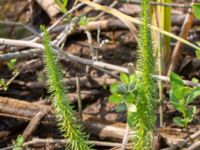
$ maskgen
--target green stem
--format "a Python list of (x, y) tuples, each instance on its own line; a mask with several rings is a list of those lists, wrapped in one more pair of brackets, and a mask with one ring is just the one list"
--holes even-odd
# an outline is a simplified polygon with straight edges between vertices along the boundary
[(68, 97), (66, 97), (66, 91), (62, 83), (63, 76), (60, 70), (60, 65), (59, 67), (58, 61), (55, 55), (52, 50), (51, 41), (45, 28), (43, 26), (42, 29), (44, 32), (44, 45), (45, 47), (44, 52), (44, 56), (45, 68), (47, 75), (49, 88), (48, 88), (51, 95), (52, 103), (54, 108), (58, 126), (59, 127), (62, 134), (67, 141), (67, 145), (65, 146), (71, 150), (91, 150), (90, 145), (85, 134), (86, 133), (81, 132), (81, 126), (77, 124), (75, 113), (72, 106), (70, 104)]
[(138, 90), (136, 106), (137, 106), (137, 112), (133, 114), (133, 118), (134, 122), (132, 128), (135, 130), (136, 134), (136, 142), (134, 148), (134, 149), (138, 150), (142, 150), (151, 149), (152, 145), (152, 138), (153, 140), (152, 133), (156, 118), (155, 111), (155, 102), (156, 104), (155, 96), (156, 88), (155, 80), (152, 79), (151, 74), (153, 74), (155, 69), (155, 64), (153, 54), (153, 49), (150, 29), (148, 27), (150, 20), (149, 16), (150, 12), (149, 0), (142, 0), (141, 3), (142, 10), (141, 19), (143, 23), (143, 24), (140, 25), (139, 36), (139, 42), (138, 59), (137, 68), (138, 74), (137, 72), (136, 86), (137, 90)]

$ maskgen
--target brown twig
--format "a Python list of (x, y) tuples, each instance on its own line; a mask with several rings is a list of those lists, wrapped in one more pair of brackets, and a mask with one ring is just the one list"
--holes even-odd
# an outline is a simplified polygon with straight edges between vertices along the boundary
[(198, 141), (196, 142), (187, 148), (187, 150), (195, 150), (200, 149), (200, 141)]
[(80, 83), (80, 78), (77, 74), (76, 76), (76, 84), (77, 94), (78, 108), (80, 122), (82, 122), (82, 117), (83, 119), (82, 114), (82, 100), (81, 96)]
[(24, 140), (26, 141), (36, 129), (40, 123), (40, 122), (42, 119), (46, 114), (46, 112), (44, 111), (39, 111), (33, 118), (33, 120), (32, 118), (28, 125), (25, 129), (22, 135), (23, 135)]
[[(91, 66), (98, 69), (98, 67), (101, 68), (105, 69), (114, 70), (121, 72), (128, 73), (128, 69), (127, 68), (114, 65), (98, 61), (95, 61), (79, 57), (66, 52), (61, 51), (57, 50), (54, 49), (54, 51), (57, 55), (63, 59), (68, 59), (72, 61), (73, 61), (87, 65)], [(41, 53), (44, 48), (45, 47), (41, 44), (36, 43), (28, 41), (18, 40), (13, 40), (2, 38), (0, 38), (0, 44), (3, 44), (15, 46), (25, 46), (34, 48), (38, 48), (36, 51), (39, 53)], [(151, 75), (155, 78), (159, 80), (165, 81), (169, 82), (169, 78), (165, 76), (157, 75)], [(200, 84), (198, 83), (194, 83), (190, 81), (184, 80), (184, 84), (191, 86), (200, 86)], [(0, 55), (0, 62), (3, 58), (5, 61), (4, 56), (6, 55)], [(8, 58), (12, 58), (14, 57), (10, 57)], [(37, 50), (40, 49), (42, 50)]]
[[(44, 117), (41, 123), (45, 125), (51, 125), (55, 126), (55, 117), (53, 111), (51, 110), (51, 106), (48, 106), (40, 104), (36, 104), (32, 103), (9, 98), (0, 97), (0, 116), (3, 116), (12, 118), (21, 119), (27, 121), (31, 120), (38, 112), (42, 111), (47, 110), (47, 114)], [(90, 115), (84, 114), (83, 115), (83, 122), (85, 130), (89, 132), (90, 134), (95, 135), (103, 139), (110, 139), (120, 141), (122, 140), (124, 133), (125, 135), (125, 131), (124, 129), (125, 125), (124, 123), (120, 123), (103, 120), (94, 117)]]
[(49, 114), (44, 117), (44, 119), (43, 123), (46, 123), (50, 121), (54, 120), (54, 116), (53, 118), (52, 115), (49, 115), (53, 113), (51, 107), (45, 105), (41, 105), (28, 102), (18, 100), (10, 98), (2, 97), (0, 97), (0, 116), (4, 116), (16, 118), (25, 120), (29, 120), (35, 116), (39, 111), (45, 111), (49, 113)]
[(37, 2), (49, 16), (51, 18), (55, 17), (59, 12), (60, 14), (60, 9), (56, 2), (53, 0), (36, 0)]
[[(176, 68), (176, 67), (178, 64), (179, 60), (180, 60), (182, 55), (182, 51), (183, 43), (179, 41), (177, 41), (177, 43), (173, 51), (173, 53), (171, 57), (171, 62), (169, 66), (168, 73), (167, 71), (168, 77), (172, 71), (173, 72)], [(191, 29), (194, 17), (193, 13), (192, 12), (192, 8), (190, 8), (186, 17), (183, 25), (181, 30), (180, 37), (184, 39), (186, 39), (189, 33), (190, 28)], [(196, 1), (194, 0), (192, 2), (192, 4)]]
[(174, 150), (181, 149), (192, 140), (194, 140), (198, 138), (199, 136), (200, 138), (200, 130), (195, 133), (191, 135), (183, 141), (182, 141), (176, 145), (172, 145), (171, 147), (163, 149), (161, 150)]
[[(24, 147), (25, 147), (36, 144), (59, 144), (64, 145), (66, 144), (66, 140), (64, 139), (42, 139), (37, 138), (33, 139), (30, 141), (24, 143), (23, 146)], [(121, 143), (112, 142), (98, 141), (88, 141), (91, 143), (97, 146), (112, 147), (117, 147), (115, 146), (120, 147), (121, 145)], [(0, 149), (2, 150), (10, 150), (14, 147), (12, 146), (4, 148)], [(131, 145), (129, 145), (131, 144), (127, 145), (127, 149), (129, 146), (129, 149)]]

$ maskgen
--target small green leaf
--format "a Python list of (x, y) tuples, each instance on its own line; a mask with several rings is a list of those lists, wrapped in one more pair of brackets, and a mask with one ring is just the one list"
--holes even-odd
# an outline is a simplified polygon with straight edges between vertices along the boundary
[(184, 86), (183, 80), (182, 80), (180, 76), (173, 72), (170, 74), (170, 83), (172, 88), (175, 89), (179, 88), (180, 87)]
[(189, 87), (184, 86), (186, 87), (181, 87), (179, 88), (174, 92), (177, 99), (182, 99), (186, 97), (184, 96), (186, 96), (190, 93), (192, 89)]
[(177, 104), (173, 103), (172, 103), (176, 109), (177, 111), (181, 112), (181, 113), (185, 111), (185, 109), (186, 109), (184, 104), (180, 103)]
[(185, 124), (181, 117), (174, 117), (174, 119), (173, 120), (176, 125), (183, 127), (185, 126)]
[(127, 109), (126, 105), (123, 103), (119, 104), (116, 108), (116, 112), (120, 112), (128, 110)]
[(137, 112), (137, 109), (136, 105), (132, 104), (128, 105), (128, 111), (131, 112)]
[(64, 0), (55, 0), (56, 3), (59, 7), (61, 12), (66, 13), (67, 11), (66, 7), (68, 2), (68, 0), (62, 1)]
[(136, 80), (136, 76), (137, 75), (134, 74), (130, 75), (129, 79), (130, 77), (130, 82), (135, 82)]
[(5, 80), (4, 79), (0, 79), (0, 88), (1, 88), (5, 91), (9, 90), (8, 89), (8, 85), (9, 86)]
[(82, 16), (80, 19), (79, 24), (81, 26), (86, 27), (89, 21), (89, 20), (86, 16)]
[(117, 90), (120, 84), (119, 83), (115, 83), (110, 86), (110, 90), (112, 94), (117, 94)]
[(199, 83), (199, 80), (197, 78), (193, 77), (191, 81), (195, 83)]
[(127, 97), (127, 103), (134, 103), (135, 101), (135, 97), (133, 93), (130, 93)]
[(117, 89), (117, 94), (124, 95), (128, 93), (128, 90), (125, 84), (123, 83), (119, 85)]
[(17, 138), (17, 143), (20, 145), (22, 145), (24, 141), (24, 137), (21, 135), (20, 134)]
[(63, 2), (63, 6), (67, 7), (68, 1), (69, 0), (64, 0)]
[(200, 59), (200, 50), (196, 50), (195, 52), (198, 59)]
[(193, 120), (194, 116), (195, 115), (197, 110), (196, 111), (196, 106), (189, 106), (189, 107), (186, 112), (187, 116), (190, 120), (188, 121), (191, 122)]
[(180, 99), (177, 98), (175, 93), (171, 88), (170, 93), (170, 99), (171, 103), (176, 104), (180, 103)]
[(117, 104), (122, 103), (124, 99), (123, 98), (121, 95), (114, 94), (116, 95), (111, 95), (109, 98), (109, 102), (111, 102)]
[(195, 2), (192, 6), (193, 11), (196, 18), (199, 19), (200, 19), (200, 4), (196, 3)]
[(133, 127), (135, 123), (135, 121), (134, 117), (135, 113), (133, 112), (128, 112), (127, 118), (127, 122), (130, 127)]
[(197, 87), (193, 89), (191, 93), (191, 95), (190, 93), (186, 100), (186, 104), (190, 104), (196, 97), (200, 96), (200, 87)]
[(22, 135), (18, 135), (17, 139), (14, 141), (12, 141), (13, 145), (13, 150), (23, 150), (24, 137)]
[(134, 82), (130, 82), (130, 84), (128, 86), (128, 91), (132, 92), (135, 88), (135, 83)]
[(7, 65), (9, 69), (10, 70), (14, 70), (16, 65), (17, 59), (11, 59), (7, 64)]
[(129, 78), (127, 74), (121, 72), (120, 74), (120, 78), (121, 82), (126, 83), (124, 84), (129, 84)]

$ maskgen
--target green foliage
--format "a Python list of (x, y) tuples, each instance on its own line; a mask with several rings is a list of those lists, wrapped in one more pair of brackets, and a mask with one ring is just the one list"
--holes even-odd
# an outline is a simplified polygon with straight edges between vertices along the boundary
[(59, 6), (61, 11), (64, 13), (68, 12), (67, 11), (66, 6), (67, 8), (68, 0), (55, 0), (55, 1), (58, 5)]
[[(195, 2), (192, 6), (193, 11), (196, 18), (199, 19), (200, 19), (200, 4), (196, 3)], [(200, 59), (200, 50), (196, 50), (195, 52), (198, 59)], [(200, 45), (199, 43), (196, 44)]]
[(13, 150), (23, 150), (24, 137), (22, 135), (18, 135), (17, 139), (14, 141), (13, 142)]
[(7, 91), (8, 87), (8, 86), (7, 82), (3, 79), (0, 79), (0, 88), (1, 88), (5, 91)]
[(87, 140), (87, 135), (86, 137), (85, 133), (81, 132), (81, 127), (77, 122), (73, 108), (70, 104), (68, 97), (66, 97), (66, 91), (62, 83), (63, 76), (60, 70), (60, 67), (57, 59), (53, 51), (50, 41), (51, 41), (45, 28), (41, 26), (41, 28), (44, 33), (44, 38), (43, 42), (45, 47), (44, 52), (44, 56), (45, 68), (47, 75), (48, 80), (49, 92), (51, 93), (51, 97), (52, 103), (54, 108), (58, 126), (64, 137), (67, 141), (67, 149), (74, 150), (90, 150), (91, 146)]
[(199, 83), (199, 79), (198, 79), (194, 77), (190, 80), (195, 83)]
[(200, 19), (200, 4), (196, 3), (192, 5), (192, 7), (194, 14), (196, 18)]
[(151, 11), (149, 4), (149, 0), (142, 0), (141, 3), (142, 11), (141, 18), (143, 22), (139, 29), (139, 42), (138, 59), (137, 66), (136, 77), (135, 83), (137, 91), (137, 95), (135, 95), (137, 111), (136, 113), (129, 113), (128, 116), (129, 120), (131, 120), (131, 128), (136, 131), (136, 140), (135, 147), (133, 147), (137, 150), (142, 150), (151, 149), (152, 143), (152, 134), (156, 118), (155, 110), (156, 102), (155, 94), (157, 89), (157, 85), (152, 77), (152, 73), (154, 75), (155, 65), (153, 54), (153, 48), (152, 43), (151, 32), (149, 28), (148, 27), (148, 23), (149, 25), (151, 19), (148, 15), (152, 12)]
[[(196, 55), (199, 60), (200, 58), (200, 50), (198, 48), (195, 52)], [(200, 46), (200, 42), (199, 41), (195, 43), (198, 44), (196, 45)]]
[(14, 70), (16, 65), (17, 59), (11, 59), (7, 64), (7, 65), (9, 69), (10, 70)]
[(200, 59), (200, 50), (196, 50), (195, 52), (198, 59)]
[(192, 88), (185, 86), (184, 85), (183, 81), (180, 76), (174, 73), (171, 73), (170, 76), (170, 82), (171, 86), (170, 93), (170, 100), (172, 104), (176, 109), (178, 111), (182, 114), (182, 117), (175, 117), (173, 120), (178, 126), (187, 127), (188, 125), (193, 119), (196, 112), (196, 107), (189, 104), (194, 101), (194, 99), (200, 95), (200, 87)]
[(117, 108), (117, 111), (123, 111), (127, 109), (128, 107), (128, 111), (133, 112), (137, 111), (135, 104), (135, 96), (137, 91), (135, 87), (134, 81), (135, 75), (131, 75), (130, 77), (127, 75), (123, 73), (121, 73), (120, 76), (121, 83), (115, 83), (110, 86), (110, 90), (112, 94), (109, 98), (109, 101), (116, 104), (119, 104)]
[(87, 16), (83, 16), (80, 18), (79, 25), (85, 27), (86, 27), (89, 21), (89, 18), (85, 17)]
[(139, 44), (138, 57), (137, 70), (135, 75), (128, 76), (125, 74), (120, 74), (120, 78), (122, 83), (118, 84), (115, 84), (110, 87), (110, 90), (112, 94), (109, 98), (109, 101), (122, 105), (119, 107), (123, 109), (122, 104), (126, 104), (126, 107), (128, 111), (127, 120), (130, 128), (136, 132), (134, 139), (135, 143), (134, 145), (134, 149), (139, 150), (147, 150), (151, 149), (153, 136), (152, 138), (153, 127), (155, 123), (156, 117), (155, 113), (156, 107), (155, 108), (156, 102), (155, 95), (157, 88), (155, 81), (152, 77), (152, 73), (154, 75), (155, 65), (153, 54), (153, 49), (152, 45), (151, 32), (148, 26), (149, 22), (150, 24), (150, 19), (149, 15), (151, 11), (149, 7), (149, 0), (142, 0), (141, 3), (142, 11), (141, 18), (143, 23), (140, 27), (139, 32)]

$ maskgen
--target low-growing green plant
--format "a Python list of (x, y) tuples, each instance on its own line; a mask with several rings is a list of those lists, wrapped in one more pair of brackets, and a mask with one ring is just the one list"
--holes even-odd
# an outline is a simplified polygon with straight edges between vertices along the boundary
[[(196, 18), (200, 20), (200, 4), (198, 3), (194, 3), (192, 6), (193, 12)], [(196, 55), (199, 60), (200, 58), (200, 50), (196, 50), (195, 53), (196, 51)], [(198, 46), (200, 46), (199, 42), (197, 42)]]
[(147, 150), (152, 149), (153, 131), (156, 119), (155, 111), (156, 109), (156, 97), (155, 99), (157, 87), (156, 81), (152, 78), (152, 74), (154, 74), (155, 70), (155, 63), (153, 55), (153, 48), (152, 43), (151, 32), (147, 25), (150, 23), (151, 18), (149, 17), (150, 11), (149, 0), (142, 0), (141, 3), (142, 10), (141, 15), (141, 19), (143, 23), (140, 25), (139, 32), (139, 36), (138, 43), (139, 47), (138, 52), (137, 68), (134, 75), (128, 76), (124, 74), (119, 75), (122, 82), (121, 84), (116, 84), (111, 86), (111, 91), (113, 95), (109, 97), (109, 100), (113, 102), (122, 104), (124, 103), (128, 111), (127, 120), (129, 126), (135, 133), (133, 138), (134, 142), (134, 150)]
[(60, 12), (61, 10), (64, 14), (65, 13), (67, 12), (67, 8), (68, 0), (55, 0), (55, 1), (60, 8)]
[(89, 22), (89, 18), (85, 16), (83, 16), (80, 18), (79, 25), (81, 26), (85, 28), (87, 27), (85, 26), (87, 26)]
[(17, 60), (18, 59), (11, 59), (7, 64), (7, 65), (9, 69), (10, 70), (14, 70), (16, 66)]
[(117, 111), (123, 111), (128, 109), (129, 112), (135, 112), (137, 111), (135, 103), (135, 96), (137, 93), (137, 89), (135, 87), (135, 83), (134, 81), (135, 75), (133, 75), (129, 76), (123, 73), (120, 73), (120, 77), (121, 83), (115, 83), (111, 85), (110, 90), (112, 94), (109, 98), (109, 101), (116, 104), (120, 104), (117, 107)]
[(74, 150), (90, 150), (92, 145), (88, 142), (86, 134), (82, 132), (81, 125), (79, 125), (76, 119), (75, 112), (70, 104), (68, 97), (66, 95), (66, 90), (64, 87), (63, 82), (62, 84), (63, 77), (58, 61), (57, 57), (56, 57), (52, 47), (50, 38), (45, 28), (41, 26), (41, 29), (44, 33), (44, 38), (43, 42), (45, 47), (44, 52), (44, 57), (45, 69), (47, 74), (48, 82), (48, 89), (51, 94), (51, 101), (54, 108), (58, 126), (63, 135), (66, 140), (67, 146), (66, 144), (67, 149)]
[(24, 141), (24, 137), (22, 135), (18, 135), (17, 139), (14, 141), (13, 142), (13, 150), (23, 150), (24, 146), (23, 148)]
[(198, 3), (194, 3), (192, 6), (193, 11), (196, 18), (199, 19), (200, 19), (200, 4)]
[[(195, 52), (198, 59), (200, 59), (200, 50), (196, 50)], [(196, 42), (199, 47), (200, 45), (200, 41), (199, 41), (197, 42)]]
[(170, 83), (171, 87), (170, 92), (170, 101), (172, 104), (176, 109), (178, 111), (182, 114), (182, 117), (174, 117), (174, 119), (173, 120), (176, 125), (187, 128), (189, 123), (192, 121), (195, 115), (196, 111), (196, 106), (190, 105), (193, 101), (194, 99), (200, 95), (200, 87), (190, 88), (192, 87), (185, 86), (183, 81), (180, 76), (174, 73), (171, 73), (170, 76)]
[(128, 118), (130, 122), (129, 124), (130, 128), (136, 132), (134, 149), (139, 150), (147, 150), (152, 149), (153, 133), (153, 131), (156, 119), (156, 113), (155, 115), (156, 107), (156, 95), (157, 85), (155, 80), (152, 76), (155, 72), (155, 61), (153, 55), (153, 50), (151, 32), (149, 28), (148, 29), (148, 25), (151, 21), (151, 17), (150, 19), (149, 15), (151, 12), (150, 6), (149, 4), (149, 0), (142, 0), (141, 3), (142, 12), (141, 13), (141, 19), (143, 23), (144, 24), (140, 25), (139, 32), (139, 40), (138, 38), (139, 44), (137, 66), (137, 68), (135, 76), (135, 87), (137, 90), (137, 94), (135, 95), (137, 112), (136, 110), (135, 114), (134, 112), (128, 113)]
[(4, 79), (0, 79), (0, 88), (4, 90), (5, 91), (7, 91), (8, 90), (8, 86), (6, 81)]

